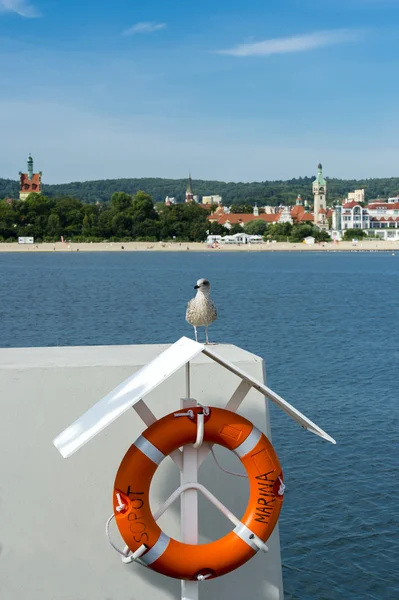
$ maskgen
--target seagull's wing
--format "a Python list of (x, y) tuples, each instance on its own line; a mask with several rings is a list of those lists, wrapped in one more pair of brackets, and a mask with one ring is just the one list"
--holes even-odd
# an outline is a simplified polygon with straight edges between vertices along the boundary
[(210, 310), (212, 318), (212, 322), (216, 320), (218, 316), (216, 307), (214, 303), (212, 301), (210, 308)]
[(186, 321), (190, 323), (190, 316), (192, 315), (193, 311), (193, 309), (194, 299), (192, 299), (188, 302), (186, 312)]

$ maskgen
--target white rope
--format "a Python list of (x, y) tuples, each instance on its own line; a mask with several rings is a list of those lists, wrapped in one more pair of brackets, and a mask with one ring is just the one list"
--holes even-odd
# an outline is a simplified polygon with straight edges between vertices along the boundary
[(280, 496), (284, 495), (284, 494), (286, 487), (286, 486), (280, 477), (278, 477), (278, 479), (280, 482), (280, 486), (278, 491), (278, 495)]
[(231, 475), (243, 478), (247, 478), (249, 477), (245, 474), (241, 474), (234, 472), (228, 470), (222, 467), (218, 461), (213, 447), (211, 447), (211, 452), (214, 459), (218, 467), (224, 472)]
[[(249, 477), (245, 474), (241, 474), (234, 472), (228, 470), (222, 467), (217, 458), (213, 447), (211, 447), (211, 452), (214, 459), (218, 467), (224, 472), (231, 475), (236, 476), (243, 478), (247, 478)], [(286, 486), (280, 476), (278, 479), (280, 483), (279, 489), (277, 493), (280, 496), (284, 495), (285, 489), (286, 491)]]
[(117, 552), (122, 556), (122, 561), (126, 564), (133, 562), (138, 559), (146, 552), (148, 548), (144, 544), (139, 547), (136, 551), (132, 553), (126, 545), (123, 551), (118, 548), (112, 541), (110, 536), (110, 532), (109, 530), (111, 521), (116, 517), (113, 513), (107, 521), (105, 529), (108, 540), (113, 549)]
[(106, 535), (110, 544), (114, 549), (116, 551), (123, 556), (126, 557), (126, 554), (117, 547), (112, 541), (110, 535), (109, 529), (111, 521), (115, 518), (115, 514), (112, 514), (107, 521), (105, 529)]

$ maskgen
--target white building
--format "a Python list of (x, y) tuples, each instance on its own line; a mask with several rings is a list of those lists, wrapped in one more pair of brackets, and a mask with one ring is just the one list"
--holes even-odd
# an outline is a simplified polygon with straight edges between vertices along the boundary
[(291, 215), (291, 207), (287, 206), (288, 207), (283, 206), (281, 211), (280, 214), (279, 223), (288, 223), (293, 224), (293, 219)]
[(227, 235), (223, 237), (213, 235), (209, 235), (207, 239), (207, 244), (211, 245), (215, 243), (228, 244), (238, 244), (236, 245), (246, 244), (263, 243), (263, 238), (259, 235), (250, 235), (242, 232), (232, 235)]
[(348, 193), (348, 196), (347, 201), (350, 202), (355, 201), (353, 202), (360, 203), (364, 203), (365, 201), (365, 190), (363, 189), (359, 189), (352, 192)]
[(347, 229), (361, 229), (366, 230), (370, 228), (370, 216), (368, 208), (362, 208), (357, 202), (353, 201), (343, 204), (341, 211), (341, 226), (340, 228), (343, 232)]
[(222, 203), (222, 196), (218, 195), (211, 195), (209, 196), (203, 196), (202, 199), (202, 204), (210, 205), (212, 204), (216, 204), (221, 205)]
[(369, 204), (367, 208), (370, 218), (370, 231), (375, 235), (382, 239), (397, 240), (399, 239), (399, 198), (392, 198), (388, 200), (397, 200), (393, 202), (377, 202)]
[(361, 229), (367, 232), (368, 235), (375, 236), (385, 240), (399, 240), (399, 198), (396, 198), (396, 202), (383, 202), (379, 201), (371, 203), (368, 206), (364, 207), (354, 201), (345, 203), (341, 206), (335, 206), (333, 214), (333, 233), (344, 234), (346, 229)]
[(314, 245), (315, 243), (315, 238), (312, 236), (308, 236), (304, 238), (304, 243), (307, 245)]

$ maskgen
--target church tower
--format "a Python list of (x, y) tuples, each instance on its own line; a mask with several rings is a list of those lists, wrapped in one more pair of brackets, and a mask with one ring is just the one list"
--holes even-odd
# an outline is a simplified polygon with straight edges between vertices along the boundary
[(42, 190), (41, 189), (41, 180), (42, 172), (34, 173), (33, 170), (33, 159), (30, 153), (27, 162), (27, 173), (19, 172), (20, 178), (20, 192), (19, 194), (20, 200), (25, 200), (31, 193), (35, 193), (40, 194)]
[(186, 203), (189, 203), (194, 201), (194, 195), (192, 189), (192, 183), (191, 174), (189, 174), (188, 182), (185, 199)]
[(318, 165), (318, 173), (316, 178), (313, 182), (314, 209), (314, 222), (316, 225), (323, 224), (324, 226), (326, 211), (326, 194), (327, 190), (326, 183), (322, 173), (322, 166), (320, 162)]

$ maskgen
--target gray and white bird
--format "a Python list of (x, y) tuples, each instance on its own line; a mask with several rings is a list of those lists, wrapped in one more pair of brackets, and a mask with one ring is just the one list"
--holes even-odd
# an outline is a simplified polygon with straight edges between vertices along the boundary
[(197, 291), (196, 296), (188, 302), (186, 314), (186, 321), (194, 327), (195, 339), (198, 343), (198, 336), (197, 327), (205, 326), (206, 342), (209, 345), (208, 332), (208, 326), (217, 319), (217, 311), (215, 306), (210, 297), (210, 284), (208, 280), (204, 279), (199, 279), (194, 287)]

